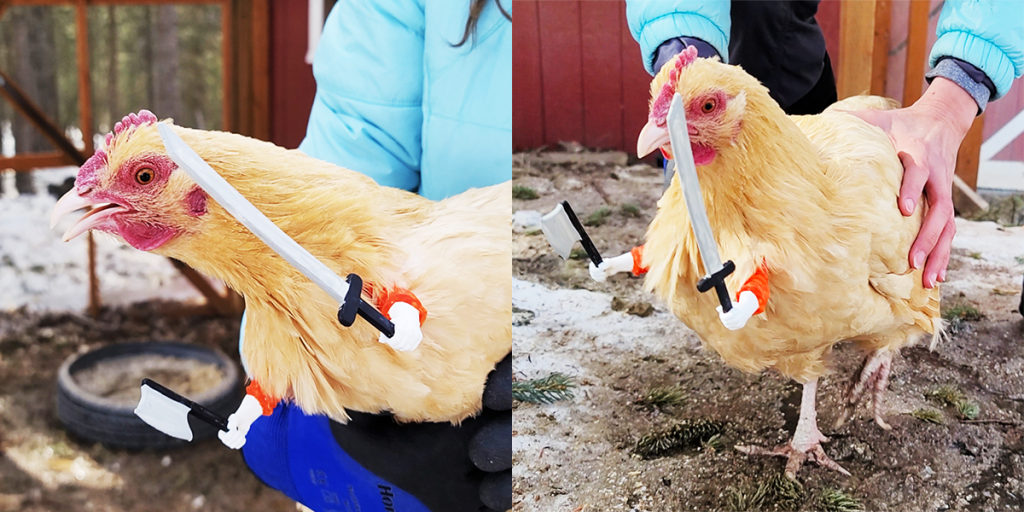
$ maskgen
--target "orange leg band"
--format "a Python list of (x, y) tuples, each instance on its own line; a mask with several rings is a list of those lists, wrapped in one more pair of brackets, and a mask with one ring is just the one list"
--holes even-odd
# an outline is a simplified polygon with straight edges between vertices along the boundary
[(737, 302), (739, 299), (739, 295), (744, 291), (751, 291), (757, 297), (759, 305), (758, 310), (753, 314), (759, 314), (764, 312), (769, 296), (769, 286), (768, 271), (766, 263), (762, 258), (762, 262), (758, 266), (754, 273), (743, 285), (737, 293)]

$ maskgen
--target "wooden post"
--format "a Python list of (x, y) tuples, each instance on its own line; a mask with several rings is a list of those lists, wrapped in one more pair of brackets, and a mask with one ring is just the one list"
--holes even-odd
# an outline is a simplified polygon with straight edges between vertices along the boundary
[(269, 141), (270, 135), (270, 0), (253, 0), (252, 5), (252, 77), (252, 119), (253, 123), (251, 136), (263, 140)]
[(234, 129), (235, 122), (233, 118), (234, 110), (231, 99), (233, 95), (234, 87), (233, 67), (234, 63), (233, 50), (232, 16), (233, 16), (232, 0), (223, 0), (221, 4), (222, 8), (221, 16), (222, 32), (222, 83), (223, 90), (222, 97), (222, 131), (230, 131)]
[(87, 234), (89, 291), (87, 312), (89, 316), (96, 318), (99, 316), (101, 307), (98, 280), (96, 269), (96, 249), (93, 232), (90, 230)]
[[(88, 8), (85, 0), (79, 0), (76, 4), (76, 54), (78, 73), (78, 89), (80, 116), (80, 127), (84, 145), (83, 156), (90, 156), (93, 152), (90, 72), (89, 59), (88, 34)], [(93, 317), (98, 317), (101, 306), (98, 277), (96, 270), (96, 251), (94, 235), (90, 231), (87, 238), (88, 251), (89, 285), (88, 308), (88, 314)]]
[(892, 8), (890, 0), (876, 0), (874, 17), (872, 59), (871, 94), (880, 96), (885, 94), (890, 37), (891, 13)]
[(840, 9), (840, 52), (837, 73), (837, 92), (840, 99), (859, 94), (884, 94), (891, 5), (889, 0), (843, 0)]
[(908, 25), (907, 51), (905, 65), (905, 77), (902, 102), (904, 106), (909, 106), (918, 100), (922, 93), (926, 64), (926, 48), (928, 36), (930, 0), (911, 0)]
[(975, 119), (970, 129), (961, 143), (957, 156), (956, 168), (955, 173), (972, 189), (977, 189), (977, 178), (980, 161), (980, 151), (983, 140), (982, 134), (985, 116), (983, 114)]

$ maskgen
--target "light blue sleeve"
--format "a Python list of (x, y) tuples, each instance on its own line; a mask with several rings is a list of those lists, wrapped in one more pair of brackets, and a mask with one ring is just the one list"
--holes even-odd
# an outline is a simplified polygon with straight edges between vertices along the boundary
[(315, 55), (313, 68), (317, 89), (305, 137), (299, 149), (309, 155), (366, 174), (382, 185), (411, 190), (419, 186), (423, 115), (423, 66), (424, 10), (417, 0), (340, 0), (332, 9), (326, 23)]
[(941, 13), (937, 27), (938, 38), (932, 49), (929, 61), (933, 67), (941, 57), (953, 57), (969, 63), (980, 69), (991, 79), (997, 90), (994, 100), (1008, 93), (1014, 79), (1024, 75), (1024, 0), (946, 0)]
[(627, 0), (627, 23), (634, 38), (640, 43), (642, 57), (646, 70), (654, 75), (653, 64), (657, 48), (665, 41), (673, 38), (685, 36), (698, 38), (710, 44), (719, 54), (724, 62), (728, 62), (728, 51), (731, 25), (730, 10), (730, 0)]

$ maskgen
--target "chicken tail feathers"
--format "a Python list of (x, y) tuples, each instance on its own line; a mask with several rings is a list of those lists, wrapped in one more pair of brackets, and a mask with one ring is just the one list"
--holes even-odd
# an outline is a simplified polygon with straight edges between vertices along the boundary
[(929, 351), (934, 351), (937, 345), (941, 341), (947, 341), (949, 336), (945, 328), (945, 321), (940, 317), (934, 317), (932, 320), (933, 329), (932, 338), (929, 347)]

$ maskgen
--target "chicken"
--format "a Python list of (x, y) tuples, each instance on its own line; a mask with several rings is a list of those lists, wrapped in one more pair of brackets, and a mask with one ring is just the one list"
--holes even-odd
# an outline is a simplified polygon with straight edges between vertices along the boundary
[(803, 385), (801, 411), (793, 442), (778, 448), (739, 447), (747, 453), (787, 456), (786, 474), (792, 479), (806, 459), (846, 473), (819, 445), (826, 440), (817, 427), (815, 401), (818, 379), (829, 371), (826, 363), (835, 344), (849, 340), (866, 354), (864, 367), (848, 388), (839, 424), (846, 420), (867, 389), (871, 391), (875, 423), (887, 430), (881, 406), (894, 351), (927, 335), (934, 346), (942, 332), (939, 288), (924, 289), (920, 270), (911, 269), (907, 254), (922, 222), (922, 205), (911, 217), (902, 216), (896, 202), (904, 170), (886, 134), (843, 110), (895, 108), (894, 102), (878, 97), (856, 97), (837, 103), (820, 115), (787, 117), (765, 88), (739, 67), (697, 57), (692, 47), (664, 67), (652, 83), (651, 115), (637, 142), (641, 157), (659, 147), (671, 159), (672, 151), (666, 127), (667, 106), (676, 91), (683, 97), (691, 146), (706, 207), (722, 258), (734, 260), (737, 270), (725, 281), (738, 298), (733, 310), (723, 314), (714, 293), (700, 294), (695, 285), (705, 275), (677, 175), (658, 203), (658, 211), (648, 229), (642, 250), (612, 258), (606, 269), (592, 269), (598, 278), (628, 268), (631, 256), (647, 272), (644, 286), (664, 300), (674, 313), (729, 364), (750, 373), (772, 368)]
[(409, 192), (380, 186), (364, 175), (265, 142), (234, 134), (173, 127), (174, 131), (239, 192), (297, 242), (341, 276), (356, 273), (364, 280), (364, 296), (383, 310), (382, 301), (418, 302), (423, 308), (421, 344), (407, 353), (378, 342), (378, 333), (363, 319), (346, 328), (338, 323), (336, 302), (280, 257), (216, 203), (167, 156), (152, 114), (145, 111), (126, 117), (78, 173), (76, 185), (55, 207), (54, 218), (89, 205), (97, 206), (66, 232), (66, 241), (90, 229), (111, 234), (134, 248), (174, 258), (222, 281), (245, 297), (247, 313), (243, 354), (255, 386), (250, 386), (250, 396), (257, 395), (265, 409), (282, 399), (291, 400), (308, 414), (323, 414), (344, 423), (347, 410), (373, 413), (390, 410), (400, 422), (458, 422), (479, 411), (487, 374), (511, 351), (511, 182), (469, 191), (436, 203)]

